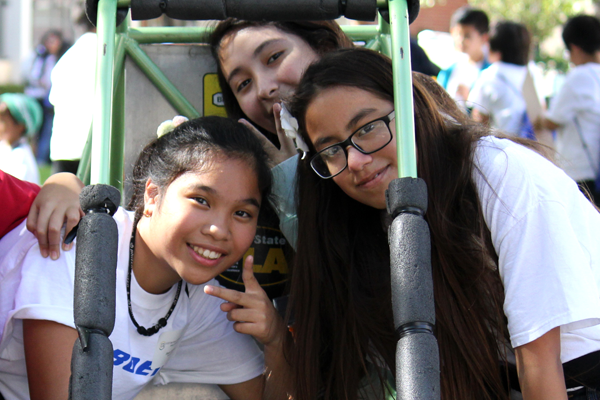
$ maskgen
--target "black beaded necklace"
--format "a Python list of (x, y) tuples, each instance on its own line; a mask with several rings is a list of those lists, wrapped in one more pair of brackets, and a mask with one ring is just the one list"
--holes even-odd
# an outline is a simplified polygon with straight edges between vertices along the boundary
[(130, 288), (135, 244), (136, 226), (138, 224), (134, 224), (134, 226), (130, 242), (130, 255), (128, 272), (126, 290), (127, 288), (127, 298), (129, 315), (132, 322), (137, 329), (137, 331), (140, 335), (147, 336), (151, 336), (157, 333), (159, 330), (167, 325), (167, 321), (175, 308), (181, 291), (182, 281), (179, 281), (177, 291), (173, 303), (165, 316), (158, 321), (155, 325), (149, 328), (146, 328), (138, 324), (134, 317), (131, 304), (131, 294)]

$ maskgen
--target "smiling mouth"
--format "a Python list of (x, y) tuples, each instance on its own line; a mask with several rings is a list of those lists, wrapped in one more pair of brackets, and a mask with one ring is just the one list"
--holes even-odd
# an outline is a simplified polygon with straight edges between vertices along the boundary
[(192, 245), (190, 243), (190, 247), (199, 255), (205, 258), (214, 260), (220, 258), (222, 255), (222, 253), (218, 253), (198, 246)]
[(366, 179), (363, 180), (358, 183), (357, 186), (361, 187), (367, 185), (371, 182), (378, 178), (380, 176), (386, 171), (388, 167), (386, 165), (386, 167), (380, 170), (380, 171)]

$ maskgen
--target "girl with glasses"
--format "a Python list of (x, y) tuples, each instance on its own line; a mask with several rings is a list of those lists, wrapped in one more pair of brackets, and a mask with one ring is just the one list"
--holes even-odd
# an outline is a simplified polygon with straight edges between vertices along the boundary
[[(590, 396), (600, 382), (600, 246), (600, 214), (565, 173), (540, 154), (543, 149), (533, 142), (491, 136), (489, 129), (466, 118), (439, 85), (422, 75), (413, 75), (413, 86), (418, 174), (428, 185), (428, 209), (425, 217), (431, 230), (432, 262), (436, 308), (435, 333), (440, 349), (442, 399), (508, 399), (511, 387), (519, 387), (525, 399), (563, 399)], [(395, 336), (392, 316), (387, 228), (391, 220), (386, 211), (385, 191), (397, 173), (391, 61), (384, 56), (362, 49), (336, 51), (309, 67), (298, 88), (290, 109), (299, 121), (300, 134), (308, 144), (310, 155), (298, 163), (298, 248), (292, 276), (290, 307), (294, 313), (294, 336), (287, 348), (294, 378), (294, 399), (335, 398), (384, 398), (390, 377), (395, 375)], [(359, 380), (366, 375), (374, 376), (371, 387), (361, 387)], [(509, 378), (515, 355), (518, 378)]]

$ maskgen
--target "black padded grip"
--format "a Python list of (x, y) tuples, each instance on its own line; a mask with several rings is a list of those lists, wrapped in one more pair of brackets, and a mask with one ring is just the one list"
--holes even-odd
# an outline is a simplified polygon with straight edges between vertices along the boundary
[(95, 185), (85, 186), (79, 196), (82, 210), (86, 213), (92, 210), (99, 210), (103, 208), (106, 208), (111, 216), (115, 213), (120, 203), (120, 192), (115, 188), (109, 185), (99, 184)]
[(175, 19), (188, 20), (197, 20), (224, 19), (231, 17), (248, 20), (271, 20), (275, 21), (294, 20), (325, 20), (334, 19), (344, 15), (349, 18), (363, 20), (373, 20), (376, 14), (376, 0), (295, 0), (291, 1), (273, 0), (205, 0), (201, 1), (193, 0), (131, 0), (132, 19), (141, 20), (156, 18), (163, 14)]
[[(86, 0), (85, 7), (86, 15), (89, 21), (95, 26), (97, 26), (97, 20), (98, 0)], [(116, 25), (118, 26), (124, 21), (127, 16), (129, 10), (125, 8), (117, 8), (117, 18)]]
[(403, 383), (397, 386), (397, 399), (439, 400), (441, 398), (440, 385), (440, 377), (439, 354), (438, 346), (436, 338), (432, 334), (420, 333), (403, 337), (397, 344), (396, 363), (397, 368), (396, 373), (396, 381)]
[(435, 324), (435, 311), (433, 295), (433, 284), (431, 266), (431, 251), (429, 229), (427, 223), (422, 216), (406, 213), (402, 213), (395, 218), (389, 230), (390, 251), (391, 263), (390, 267), (394, 316), (394, 323), (396, 328), (414, 322), (423, 322), (433, 325)]
[(91, 333), (89, 336), (88, 348), (84, 352), (79, 338), (76, 341), (73, 348), (71, 364), (72, 375), (70, 381), (69, 399), (80, 400), (110, 400), (112, 396), (113, 356), (113, 347), (108, 337), (98, 333)]
[(74, 315), (75, 325), (103, 331), (106, 335), (110, 335), (114, 327), (115, 315), (115, 289), (118, 246), (118, 232), (116, 224), (112, 217), (104, 213), (92, 213), (83, 217), (79, 224), (77, 240), (75, 280)]

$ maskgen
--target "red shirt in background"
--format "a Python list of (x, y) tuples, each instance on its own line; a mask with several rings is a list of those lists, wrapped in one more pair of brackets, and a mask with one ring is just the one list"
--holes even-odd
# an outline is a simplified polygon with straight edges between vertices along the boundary
[(21, 223), (27, 217), (32, 203), (39, 191), (41, 187), (29, 182), (22, 181), (0, 170), (0, 238)]

